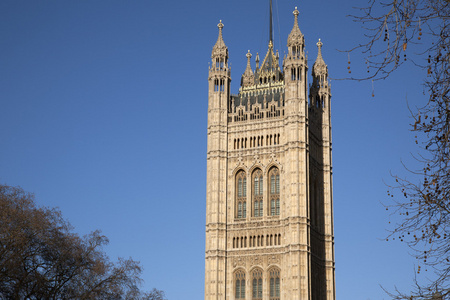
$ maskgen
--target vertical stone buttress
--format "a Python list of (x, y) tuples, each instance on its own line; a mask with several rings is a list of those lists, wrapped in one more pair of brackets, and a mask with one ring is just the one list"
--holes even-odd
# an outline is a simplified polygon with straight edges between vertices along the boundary
[(212, 300), (225, 299), (226, 265), (226, 196), (227, 182), (226, 178), (227, 162), (227, 107), (230, 94), (229, 90), (231, 78), (228, 63), (228, 49), (223, 40), (222, 33), (223, 25), (221, 21), (218, 25), (219, 31), (219, 35), (217, 41), (212, 50), (212, 63), (209, 70), (208, 117), (207, 164), (207, 191), (206, 224), (205, 295), (205, 299)]
[(308, 223), (309, 213), (308, 195), (309, 191), (309, 180), (308, 176), (309, 156), (307, 81), (307, 59), (304, 48), (304, 37), (298, 26), (298, 18), (299, 12), (296, 7), (294, 13), (295, 19), (293, 28), (288, 38), (288, 53), (284, 60), (286, 115), (285, 125), (286, 149), (284, 160), (286, 170), (284, 179), (286, 187), (286, 216), (289, 221), (286, 230), (286, 238), (289, 242), (289, 251), (284, 257), (284, 266), (290, 267), (283, 269), (285, 281), (283, 285), (282, 298), (295, 300), (310, 299), (310, 286), (309, 227)]
[(320, 176), (319, 181), (321, 188), (319, 205), (316, 206), (320, 211), (320, 218), (319, 225), (316, 229), (320, 246), (319, 253), (321, 267), (319, 271), (325, 280), (318, 285), (317, 290), (321, 292), (314, 298), (331, 300), (335, 299), (335, 280), (333, 214), (332, 179), (332, 150), (331, 127), (331, 97), (330, 86), (328, 78), (328, 69), (322, 57), (322, 43), (319, 38), (318, 47), (318, 53), (317, 58), (314, 64), (312, 73), (313, 81), (310, 91), (310, 105), (312, 110), (316, 112), (316, 116), (318, 123), (317, 129), (319, 134), (321, 143), (318, 148), (319, 156), (318, 154), (320, 168), (319, 172)]

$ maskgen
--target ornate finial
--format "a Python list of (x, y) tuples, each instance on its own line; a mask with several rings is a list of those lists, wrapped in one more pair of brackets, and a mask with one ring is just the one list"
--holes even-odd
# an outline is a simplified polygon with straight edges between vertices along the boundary
[(246, 56), (250, 62), (250, 58), (252, 57), (252, 53), (251, 55), (250, 50), (248, 50), (248, 54), (247, 52)]
[(318, 47), (318, 54), (315, 62), (313, 66), (313, 72), (316, 74), (322, 73), (326, 73), (327, 66), (326, 65), (323, 59), (321, 49), (323, 44), (321, 41), (321, 39), (319, 39), (319, 40), (316, 44)]
[(304, 40), (303, 35), (299, 29), (298, 20), (299, 11), (298, 10), (296, 6), (295, 9), (293, 12), (294, 16), (295, 16), (294, 25), (290, 34), (289, 33), (288, 42), (288, 47), (301, 44), (304, 44)]
[(221, 22), (223, 21), (221, 19), (219, 23), (217, 26), (219, 29), (218, 39), (217, 39), (216, 43), (213, 48), (213, 55), (217, 55), (220, 53), (222, 53), (222, 55), (228, 55), (226, 46), (223, 39), (222, 30), (224, 26), (225, 25)]
[(322, 44), (320, 37), (319, 40), (316, 44), (318, 47), (318, 53), (317, 60), (321, 60), (323, 61), (321, 50), (323, 43)]
[(220, 20), (219, 24), (217, 26), (219, 29), (219, 39), (222, 39), (223, 41), (222, 34), (222, 30), (224, 26), (224, 23), (223, 25), (222, 20)]
[(323, 43), (322, 44), (320, 37), (319, 40), (316, 45), (318, 46), (318, 58), (319, 60), (319, 56), (322, 60), (322, 55), (321, 50)]

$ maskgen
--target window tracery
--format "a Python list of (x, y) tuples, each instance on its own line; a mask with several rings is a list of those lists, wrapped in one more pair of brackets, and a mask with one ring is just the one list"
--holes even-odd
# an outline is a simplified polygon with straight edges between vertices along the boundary
[(242, 270), (237, 270), (239, 271), (235, 272), (235, 299), (245, 299), (245, 272)]
[(253, 190), (252, 188), (253, 196), (252, 194), (253, 208), (253, 216), (256, 217), (262, 217), (263, 215), (263, 175), (262, 170), (258, 169), (253, 172), (252, 180), (253, 184)]
[(276, 216), (280, 215), (280, 178), (279, 169), (275, 167), (273, 167), (269, 172), (270, 186), (269, 191), (270, 213), (271, 216)]
[(277, 268), (273, 268), (269, 270), (270, 294), (270, 300), (280, 300), (280, 270)]
[(252, 273), (252, 299), (255, 300), (262, 300), (262, 275), (263, 273), (261, 269), (255, 269)]
[(247, 209), (246, 205), (247, 203), (246, 199), (247, 195), (247, 180), (246, 173), (243, 171), (239, 171), (236, 176), (236, 218), (246, 218), (246, 213)]

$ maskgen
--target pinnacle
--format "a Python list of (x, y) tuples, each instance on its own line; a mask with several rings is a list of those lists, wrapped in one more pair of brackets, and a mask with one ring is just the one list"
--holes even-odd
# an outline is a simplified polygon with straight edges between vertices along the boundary
[(217, 40), (215, 46), (214, 44), (213, 52), (217, 50), (221, 50), (225, 48), (225, 49), (227, 48), (223, 39), (222, 32), (224, 25), (222, 22), (222, 20), (221, 19), (219, 23), (217, 26), (219, 29), (218, 39)]
[(242, 84), (243, 86), (247, 86), (253, 84), (254, 82), (254, 75), (253, 71), (251, 67), (251, 59), (252, 55), (250, 52), (250, 50), (249, 49), (247, 55), (246, 53), (247, 61), (247, 66), (245, 71), (242, 77)]
[(313, 71), (316, 75), (317, 74), (325, 72), (327, 67), (323, 59), (321, 49), (323, 44), (321, 41), (321, 39), (319, 39), (319, 40), (316, 45), (317, 45), (318, 49), (318, 54), (315, 62), (313, 66)]
[(247, 62), (247, 66), (244, 74), (249, 75), (253, 75), (253, 72), (251, 66), (251, 61), (252, 53), (251, 55), (250, 50), (248, 50), (248, 53), (246, 55), (248, 61)]
[(319, 40), (317, 44), (316, 44), (318, 47), (318, 54), (316, 59), (316, 63), (321, 63), (325, 64), (322, 56), (322, 52), (321, 50), (323, 43), (322, 44), (320, 37)]
[(303, 35), (300, 30), (298, 23), (298, 18), (299, 12), (296, 6), (295, 9), (293, 13), (295, 18), (293, 27), (290, 34), (289, 33), (288, 42), (288, 46), (291, 45), (302, 43), (303, 39)]

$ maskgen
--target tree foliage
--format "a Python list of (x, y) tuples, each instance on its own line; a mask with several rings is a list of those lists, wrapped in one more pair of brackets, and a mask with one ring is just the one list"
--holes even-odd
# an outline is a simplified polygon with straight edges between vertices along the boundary
[[(396, 182), (387, 193), (394, 200), (386, 207), (396, 214), (400, 214), (400, 219), (395, 225), (388, 239), (398, 239), (406, 243), (413, 251), (418, 260), (417, 272), (414, 291), (408, 292), (395, 291), (390, 295), (396, 299), (447, 299), (450, 295), (450, 150), (449, 144), (450, 124), (449, 88), (450, 84), (449, 68), (450, 58), (450, 0), (387, 0), (383, 2), (376, 0), (370, 0), (367, 7), (361, 8), (358, 15), (353, 16), (355, 21), (362, 23), (366, 33), (366, 40), (350, 51), (362, 51), (365, 55), (368, 75), (363, 79), (377, 80), (386, 78), (403, 64), (409, 61), (415, 64), (424, 76), (424, 94), (426, 100), (422, 106), (410, 110), (414, 121), (410, 126), (416, 137), (416, 142), (420, 148), (416, 157), (422, 168), (418, 170), (408, 170), (416, 176), (411, 179), (394, 176)], [(429, 272), (424, 281), (419, 277), (425, 271)]]
[(141, 280), (139, 276), (142, 270), (138, 262), (131, 259), (119, 259), (117, 263), (112, 263), (102, 250), (102, 246), (108, 244), (108, 239), (97, 230), (82, 238), (72, 232), (72, 228), (57, 209), (41, 208), (36, 206), (33, 195), (25, 192), (21, 188), (0, 185), (0, 299), (135, 299), (164, 300), (164, 292), (156, 290), (146, 294), (139, 291), (138, 286)]

